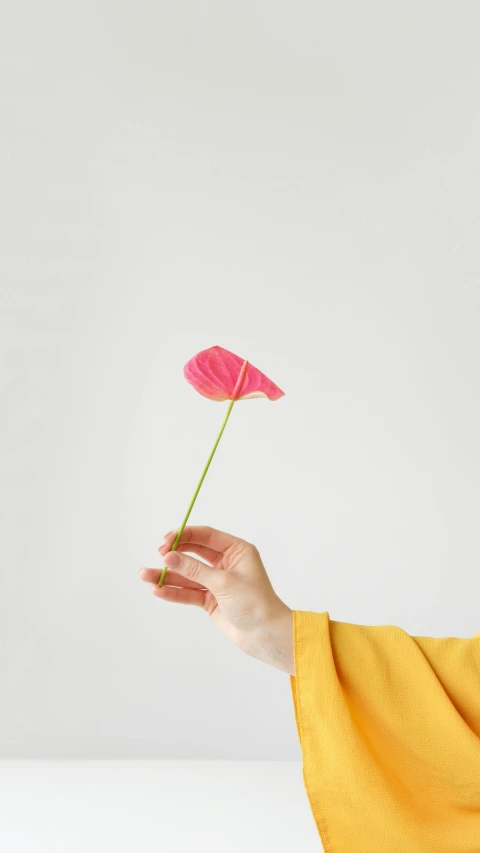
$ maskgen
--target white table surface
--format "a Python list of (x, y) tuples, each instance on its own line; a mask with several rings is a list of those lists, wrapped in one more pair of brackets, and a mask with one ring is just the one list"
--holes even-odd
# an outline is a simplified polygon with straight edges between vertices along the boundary
[(19, 761), (0, 761), (0, 849), (8, 853), (129, 853), (205, 851), (209, 853), (271, 853), (318, 853), (322, 850), (303, 785), (301, 766), (298, 762), (230, 762), (94, 761)]

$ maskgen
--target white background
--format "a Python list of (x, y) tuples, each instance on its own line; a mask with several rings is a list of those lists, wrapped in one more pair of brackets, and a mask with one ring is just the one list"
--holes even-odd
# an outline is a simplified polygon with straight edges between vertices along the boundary
[(266, 851), (316, 853), (321, 846), (303, 789), (300, 765), (296, 762), (118, 761), (45, 761), (0, 761), (0, 839), (3, 849), (11, 853), (134, 853), (140, 849), (143, 853), (186, 853), (193, 850), (203, 853), (243, 853), (247, 850), (262, 853)]
[(0, 147), (2, 412), (1, 423), (0, 755), (5, 758), (115, 758), (288, 760), (299, 758), (288, 677), (240, 654), (222, 638), (201, 611), (175, 608), (153, 598), (136, 576), (140, 565), (160, 566), (156, 550), (165, 531), (180, 524), (226, 409), (201, 397), (183, 380), (182, 366), (196, 351), (218, 343), (264, 370), (287, 394), (280, 401), (250, 400), (236, 406), (191, 518), (256, 542), (279, 595), (293, 608), (329, 612), (332, 619), (363, 624), (395, 624), (414, 635), (469, 637), (479, 631), (480, 409), (478, 391), (480, 344), (479, 155), (480, 9), (478, 2), (342, 2), (85, 0), (81, 3), (21, 0), (2, 5), (0, 27), (2, 83)]

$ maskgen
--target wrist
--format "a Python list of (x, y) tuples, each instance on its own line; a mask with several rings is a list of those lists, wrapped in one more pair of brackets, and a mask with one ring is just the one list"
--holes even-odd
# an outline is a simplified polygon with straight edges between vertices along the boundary
[(295, 675), (293, 639), (293, 611), (279, 599), (278, 603), (273, 612), (263, 623), (248, 653), (261, 660), (265, 663), (291, 675)]

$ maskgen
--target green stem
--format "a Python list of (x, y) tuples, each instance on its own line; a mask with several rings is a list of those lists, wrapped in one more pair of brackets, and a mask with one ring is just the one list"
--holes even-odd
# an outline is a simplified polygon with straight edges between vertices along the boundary
[[(176, 550), (182, 534), (187, 522), (207, 472), (216, 450), (226, 425), (234, 404), (235, 400), (231, 400), (225, 417), (220, 430), (206, 464), (184, 519), (180, 528), (178, 531), (171, 549), (172, 551)], [(158, 586), (162, 587), (168, 567), (164, 566), (162, 573), (158, 582)]]

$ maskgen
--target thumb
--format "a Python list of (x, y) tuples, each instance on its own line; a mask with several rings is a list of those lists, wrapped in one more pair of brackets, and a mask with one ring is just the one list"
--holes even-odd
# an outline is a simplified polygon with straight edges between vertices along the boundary
[(200, 584), (209, 590), (213, 592), (223, 585), (225, 578), (225, 572), (221, 570), (212, 568), (201, 561), (182, 553), (175, 551), (170, 551), (164, 556), (164, 561), (168, 568), (173, 569), (187, 579)]

